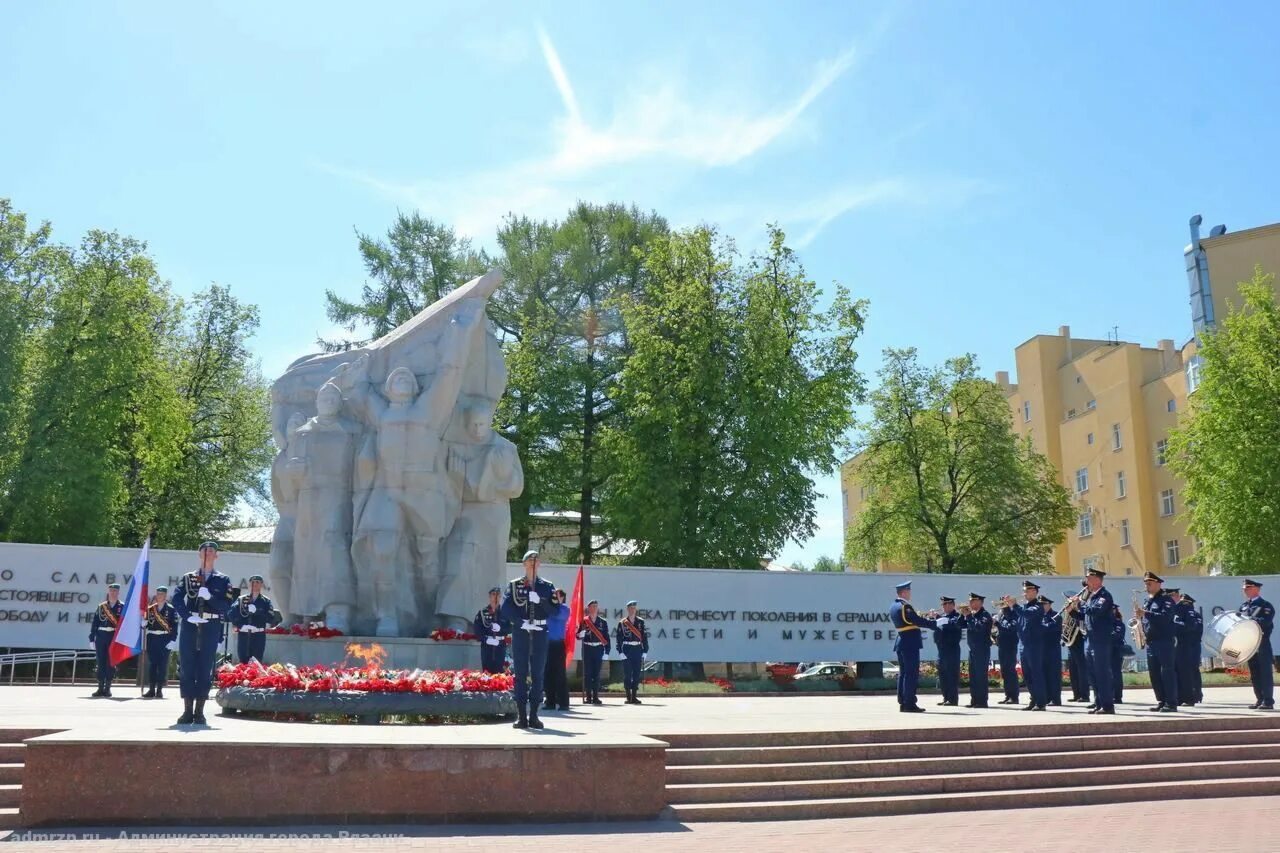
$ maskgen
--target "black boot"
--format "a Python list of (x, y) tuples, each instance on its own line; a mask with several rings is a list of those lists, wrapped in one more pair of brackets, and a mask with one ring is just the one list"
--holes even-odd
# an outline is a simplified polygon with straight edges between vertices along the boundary
[(155, 689), (155, 696), (154, 698), (158, 699), (162, 699), (164, 698), (162, 690), (163, 690), (162, 686), (156, 686)]
[(513, 724), (513, 728), (520, 729), (527, 729), (529, 725), (525, 706), (522, 702), (518, 709), (518, 719)]
[(151, 685), (148, 689), (142, 696), (143, 699), (151, 699), (156, 698), (156, 689), (154, 685)]
[(632, 703), (638, 705), (642, 704), (638, 697), (638, 688), (632, 689)]
[(538, 716), (538, 706), (531, 704), (528, 720), (528, 729), (539, 730), (546, 728)]
[[(99, 682), (97, 690), (92, 694), (91, 693), (91, 698), (102, 698), (105, 694), (105, 690), (101, 682)], [(1257, 705), (1250, 707), (1258, 707)]]
[(103, 697), (108, 698), (112, 698), (111, 689), (109, 681), (103, 688)]
[(206, 699), (204, 698), (195, 699), (195, 708), (193, 718), (193, 722), (198, 725), (207, 725), (207, 721), (203, 712)]
[(176, 723), (179, 725), (189, 725), (194, 722), (193, 709), (193, 700), (190, 698), (183, 697), (184, 707), (184, 711)]

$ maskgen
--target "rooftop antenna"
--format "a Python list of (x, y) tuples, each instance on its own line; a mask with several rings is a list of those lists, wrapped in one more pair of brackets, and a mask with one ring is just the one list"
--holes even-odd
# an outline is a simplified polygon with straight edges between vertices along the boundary
[(1108, 333), (1108, 340), (1111, 345), (1115, 346), (1119, 345), (1118, 325), (1114, 325)]

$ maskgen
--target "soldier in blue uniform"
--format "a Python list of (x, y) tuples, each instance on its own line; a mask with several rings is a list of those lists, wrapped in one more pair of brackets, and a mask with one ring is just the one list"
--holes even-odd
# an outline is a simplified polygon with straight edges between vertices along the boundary
[(1142, 608), (1135, 611), (1135, 616), (1141, 616), (1146, 639), (1146, 645), (1151, 684), (1158, 703), (1148, 710), (1169, 713), (1176, 712), (1178, 708), (1177, 677), (1175, 651), (1175, 627), (1173, 622), (1175, 607), (1173, 600), (1163, 589), (1163, 579), (1148, 571), (1142, 576), (1149, 597)]
[(899, 666), (897, 690), (901, 712), (922, 713), (925, 709), (919, 707), (917, 699), (917, 689), (919, 677), (920, 652), (923, 645), (922, 629), (933, 629), (937, 627), (933, 620), (919, 615), (910, 604), (911, 586), (910, 581), (896, 584), (897, 597), (890, 610), (891, 621), (896, 631), (894, 646)]
[(120, 584), (112, 583), (107, 586), (107, 597), (95, 609), (90, 631), (89, 640), (96, 652), (98, 689), (90, 696), (97, 698), (111, 698), (111, 686), (116, 670), (110, 660), (110, 648), (122, 617), (124, 606), (119, 599)]
[(168, 600), (168, 587), (161, 585), (156, 588), (153, 600), (147, 609), (145, 631), (148, 668), (148, 690), (142, 695), (144, 699), (164, 699), (162, 691), (167, 679), (169, 656), (177, 642), (179, 619), (175, 608)]
[(1021, 662), (1023, 674), (1030, 697), (1029, 704), (1023, 707), (1023, 711), (1044, 711), (1048, 700), (1044, 674), (1044, 648), (1045, 642), (1044, 611), (1039, 599), (1040, 587), (1035, 583), (1029, 580), (1023, 582), (1024, 600), (1017, 608), (1019, 641), (1021, 645)]
[(969, 592), (969, 612), (964, 618), (969, 655), (969, 692), (970, 700), (966, 707), (975, 708), (988, 708), (989, 694), (988, 673), (990, 665), (992, 639), (991, 636), (993, 619), (991, 614), (985, 610), (985, 597), (975, 592)]
[(1179, 693), (1179, 701), (1181, 706), (1193, 706), (1203, 701), (1201, 672), (1200, 668), (1203, 631), (1203, 618), (1192, 596), (1175, 591), (1178, 609), (1174, 618), (1175, 630), (1177, 635), (1176, 646)]
[(996, 620), (998, 635), (998, 650), (1004, 697), (1000, 704), (1019, 704), (1020, 693), (1019, 689), (1018, 662), (1019, 634), (1019, 619), (1017, 607), (1013, 606), (1002, 606)]
[(508, 583), (500, 611), (501, 618), (512, 627), (512, 653), (514, 680), (514, 695), (517, 705), (518, 718), (514, 724), (514, 728), (539, 730), (545, 727), (536, 714), (543, 698), (543, 686), (547, 649), (546, 625), (554, 591), (553, 584), (538, 576), (539, 553), (530, 549), (523, 557), (524, 575)]
[(1062, 706), (1062, 634), (1061, 615), (1055, 610), (1051, 599), (1042, 595), (1037, 598), (1043, 609), (1044, 654), (1043, 661), (1045, 680), (1045, 694), (1049, 705)]
[(214, 563), (220, 552), (218, 542), (206, 541), (199, 546), (200, 569), (182, 575), (174, 596), (175, 610), (182, 621), (179, 635), (180, 691), (184, 704), (184, 712), (177, 721), (178, 725), (207, 724), (203, 711), (211, 685), (218, 644), (222, 638), (224, 620), (235, 601), (236, 592), (227, 576), (215, 570)]
[(938, 653), (938, 679), (940, 691), (943, 698), (939, 705), (946, 706), (958, 706), (960, 673), (960, 645), (962, 636), (963, 616), (956, 611), (954, 598), (944, 596), (940, 598), (943, 611), (935, 620), (933, 637)]
[[(1072, 690), (1071, 702), (1081, 702), (1090, 703), (1090, 683), (1087, 660), (1085, 652), (1085, 633), (1081, 620), (1080, 629), (1073, 640), (1067, 644), (1069, 678)], [(1064, 619), (1074, 606), (1069, 598), (1062, 611)], [(1080, 596), (1087, 595), (1087, 579), (1082, 579)], [(1075, 618), (1082, 620), (1083, 616), (1077, 613)]]
[[(1095, 568), (1088, 571), (1085, 580), (1086, 589), (1072, 606), (1077, 612), (1077, 617), (1083, 621), (1084, 656), (1093, 693), (1093, 701), (1089, 706), (1089, 712), (1096, 714), (1113, 714), (1117, 694), (1114, 659), (1117, 609), (1113, 598), (1104, 585), (1105, 572)], [(1121, 623), (1121, 639), (1123, 635), (1123, 623)]]
[(1261, 583), (1247, 579), (1242, 586), (1247, 600), (1239, 609), (1240, 614), (1257, 622), (1262, 630), (1262, 642), (1256, 654), (1248, 660), (1248, 665), (1256, 702), (1248, 707), (1252, 709), (1274, 709), (1274, 666), (1271, 636), (1274, 624), (1275, 608), (1268, 602), (1261, 598)]
[(611, 651), (611, 644), (608, 624), (599, 614), (599, 602), (593, 599), (587, 603), (586, 610), (581, 623), (576, 629), (576, 637), (582, 644), (582, 658), (584, 666), (583, 697), (583, 704), (604, 705), (599, 696), (600, 676), (603, 659)]
[(642, 664), (649, 651), (648, 633), (643, 619), (637, 615), (638, 603), (633, 600), (626, 603), (626, 615), (618, 624), (615, 631), (615, 640), (618, 650), (624, 657), (624, 688), (627, 694), (626, 704), (642, 704), (637, 694), (641, 679)]
[(1115, 704), (1123, 704), (1123, 665), (1126, 654), (1132, 654), (1132, 648), (1128, 646), (1126, 637), (1127, 627), (1123, 614), (1119, 607), (1115, 605), (1113, 612), (1115, 623), (1112, 646), (1112, 683)]
[(501, 588), (495, 587), (489, 590), (489, 601), (487, 606), (478, 611), (473, 622), (473, 629), (480, 643), (482, 670), (487, 673), (498, 674), (504, 671), (505, 649), (504, 639), (510, 632), (510, 624), (502, 618), (500, 611)]
[(262, 594), (264, 581), (262, 575), (254, 575), (249, 578), (250, 591), (239, 598), (229, 612), (229, 619), (237, 629), (237, 653), (240, 664), (248, 663), (250, 659), (264, 660), (267, 630), (279, 624), (283, 618), (269, 598)]

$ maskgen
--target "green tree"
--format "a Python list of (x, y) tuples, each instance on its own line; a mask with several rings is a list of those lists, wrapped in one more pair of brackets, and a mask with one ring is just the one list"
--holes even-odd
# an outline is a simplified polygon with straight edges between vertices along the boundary
[(822, 555), (816, 559), (813, 566), (809, 571), (818, 572), (844, 572), (844, 566), (836, 559), (826, 555)]
[(489, 263), (486, 254), (473, 250), (468, 239), (458, 237), (452, 228), (415, 213), (400, 213), (383, 241), (357, 231), (359, 250), (370, 280), (364, 285), (359, 301), (351, 301), (331, 291), (326, 291), (328, 318), (358, 336), (351, 339), (319, 342), (330, 352), (362, 345), (391, 331), (461, 284), (487, 270)]
[(645, 256), (644, 291), (623, 301), (622, 316), (632, 352), (617, 380), (615, 399), (622, 416), (606, 433), (613, 476), (608, 482), (604, 514), (615, 534), (638, 544), (633, 563), (760, 568), (762, 557), (776, 553), (789, 538), (800, 542), (813, 534), (816, 494), (808, 474), (836, 467), (836, 451), (852, 421), (852, 409), (862, 390), (853, 344), (862, 327), (862, 307), (838, 286), (830, 310), (817, 311), (818, 288), (807, 276), (779, 230), (771, 229), (770, 251), (742, 265), (732, 244), (704, 226), (655, 241)]
[(879, 388), (871, 394), (872, 412), (857, 455), (857, 477), (868, 493), (866, 504), (847, 532), (845, 560), (853, 565), (873, 565), (882, 559), (945, 573), (1030, 573), (1052, 570), (1053, 548), (1063, 541), (1075, 518), (1070, 496), (1047, 459), (1012, 431), (1010, 408), (999, 386), (980, 377), (972, 355), (951, 359), (940, 369), (919, 367), (915, 349), (887, 350)]
[(1270, 573), (1280, 561), (1280, 386), (1280, 309), (1275, 300), (1275, 276), (1257, 267), (1250, 282), (1239, 284), (1244, 306), (1229, 313), (1217, 331), (1203, 334), (1198, 355), (1202, 360), (1199, 386), (1190, 397), (1189, 412), (1170, 438), (1171, 470), (1185, 481), (1184, 493), (1190, 532), (1204, 543), (1194, 560), (1219, 565), (1230, 574)]

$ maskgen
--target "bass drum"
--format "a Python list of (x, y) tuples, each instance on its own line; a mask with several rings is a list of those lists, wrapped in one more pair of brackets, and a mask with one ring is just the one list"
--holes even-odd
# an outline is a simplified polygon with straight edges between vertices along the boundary
[(1234, 667), (1246, 662), (1257, 653), (1262, 641), (1262, 631), (1258, 623), (1235, 612), (1223, 612), (1213, 619), (1211, 623), (1205, 628), (1203, 642), (1205, 647), (1213, 657), (1221, 658), (1228, 667)]

